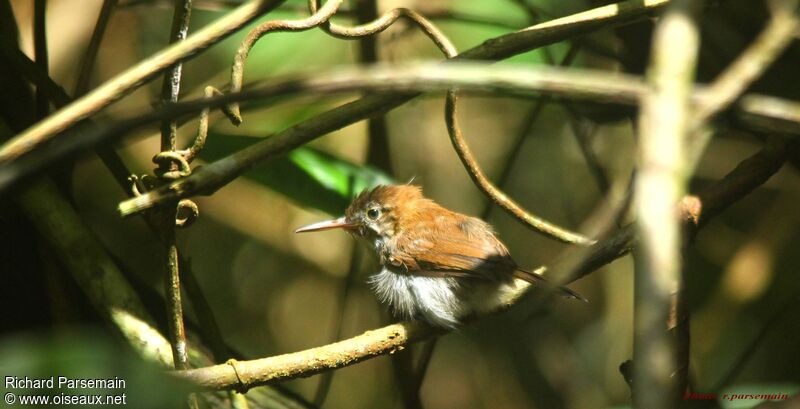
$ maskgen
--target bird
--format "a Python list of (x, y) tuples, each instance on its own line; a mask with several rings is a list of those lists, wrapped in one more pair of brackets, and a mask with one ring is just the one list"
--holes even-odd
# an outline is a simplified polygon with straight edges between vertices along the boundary
[[(380, 269), (367, 280), (381, 302), (388, 305), (393, 314), (401, 318), (422, 320), (433, 326), (450, 329), (462, 326), (469, 318), (489, 313), (501, 307), (503, 293), (516, 288), (516, 279), (532, 283), (547, 284), (546, 279), (540, 275), (519, 267), (490, 225), (479, 218), (468, 216), (445, 208), (424, 196), (419, 186), (407, 185), (381, 185), (362, 191), (345, 210), (344, 216), (331, 220), (315, 223), (296, 229), (295, 233), (314, 232), (335, 229), (342, 229), (363, 240), (374, 250)], [(584, 297), (565, 287), (557, 288), (564, 296), (585, 301)]]

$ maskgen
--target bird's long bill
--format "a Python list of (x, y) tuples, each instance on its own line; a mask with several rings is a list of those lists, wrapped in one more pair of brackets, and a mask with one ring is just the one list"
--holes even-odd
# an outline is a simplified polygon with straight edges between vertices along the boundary
[(299, 233), (319, 231), (329, 230), (334, 229), (341, 228), (347, 230), (351, 230), (357, 227), (356, 225), (346, 221), (345, 217), (339, 217), (341, 218), (320, 222), (315, 223), (296, 229), (294, 233)]

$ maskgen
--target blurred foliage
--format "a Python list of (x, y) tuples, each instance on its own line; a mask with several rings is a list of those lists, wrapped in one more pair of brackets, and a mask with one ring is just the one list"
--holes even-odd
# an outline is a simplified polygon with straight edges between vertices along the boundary
[[(77, 327), (66, 333), (60, 333), (56, 336), (40, 334), (20, 334), (0, 340), (0, 367), (4, 380), (0, 391), (5, 397), (7, 393), (15, 394), (18, 403), (21, 395), (35, 396), (39, 395), (60, 396), (101, 395), (125, 396), (125, 406), (139, 408), (175, 408), (185, 405), (187, 394), (194, 389), (188, 384), (164, 372), (163, 368), (146, 363), (131, 350), (122, 347), (113, 339), (93, 328), (83, 328)], [(118, 380), (124, 381), (124, 387), (104, 389), (103, 388), (59, 387), (59, 376), (74, 380), (112, 380), (119, 385)], [(54, 378), (54, 388), (7, 388), (8, 377), (33, 380)], [(114, 405), (84, 405), (88, 407), (114, 407)]]

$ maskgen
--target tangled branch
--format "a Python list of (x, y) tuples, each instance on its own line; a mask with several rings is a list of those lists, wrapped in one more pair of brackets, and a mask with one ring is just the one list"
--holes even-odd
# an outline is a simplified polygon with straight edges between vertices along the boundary
[[(412, 91), (446, 90), (453, 87), (498, 92), (521, 96), (543, 93), (576, 100), (588, 100), (611, 103), (635, 104), (644, 89), (640, 78), (619, 74), (610, 75), (604, 72), (537, 68), (497, 67), (487, 72), (484, 67), (457, 64), (452, 66), (425, 65), (386, 69), (351, 69), (332, 74), (319, 74), (299, 80), (294, 78), (238, 94), (229, 94), (217, 98), (183, 103), (127, 121), (123, 121), (103, 130), (100, 136), (118, 135), (121, 131), (168, 117), (185, 115), (208, 106), (219, 106), (238, 100), (274, 97), (312, 90), (319, 93), (355, 91), (395, 91), (394, 101), (405, 98)], [(320, 136), (349, 124), (356, 118), (362, 118), (372, 114), (375, 104), (386, 103), (386, 97), (371, 96), (330, 111), (290, 128), (227, 157), (207, 165), (187, 177), (133, 199), (124, 201), (118, 207), (120, 214), (125, 216), (148, 209), (161, 203), (198, 194), (209, 194), (257, 164), (271, 159)], [(800, 124), (800, 104), (781, 99), (747, 94), (736, 107), (743, 120), (768, 130), (796, 127)], [(704, 93), (702, 87), (695, 87), (694, 100), (702, 99)]]
[(0, 147), (0, 164), (6, 164), (57, 136), (80, 121), (92, 115), (131, 92), (167, 69), (174, 64), (186, 60), (206, 48), (220, 41), (257, 17), (277, 7), (284, 0), (251, 0), (217, 21), (205, 27), (189, 37), (185, 41), (179, 42), (146, 59), (83, 96), (59, 111), (27, 129)]

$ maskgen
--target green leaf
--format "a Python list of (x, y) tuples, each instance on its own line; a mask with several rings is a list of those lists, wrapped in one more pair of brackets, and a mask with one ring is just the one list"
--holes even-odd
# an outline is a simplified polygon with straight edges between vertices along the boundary
[[(393, 179), (379, 170), (368, 166), (359, 165), (310, 147), (300, 147), (281, 157), (257, 167), (244, 176), (249, 179), (286, 196), (301, 206), (316, 208), (333, 215), (341, 215), (354, 196), (363, 190), (381, 184), (394, 184)], [(201, 156), (204, 160), (211, 161), (216, 160), (242, 149), (261, 140), (260, 138), (215, 133), (210, 135)]]

